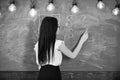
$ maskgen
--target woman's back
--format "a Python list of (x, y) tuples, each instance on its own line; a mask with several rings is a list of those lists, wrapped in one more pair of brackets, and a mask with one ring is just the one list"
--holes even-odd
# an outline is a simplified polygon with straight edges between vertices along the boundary
[(52, 64), (51, 65), (57, 66), (61, 65), (62, 61), (62, 53), (58, 50), (60, 45), (61, 45), (63, 41), (59, 40), (56, 40), (55, 43), (54, 49), (54, 53), (53, 58), (51, 53), (50, 53), (51, 55), (50, 59), (50, 63), (46, 63), (48, 64)]
[[(61, 40), (56, 40), (55, 43), (54, 50), (54, 54), (52, 58), (52, 53), (50, 53), (50, 62), (46, 62), (45, 64), (42, 65), (51, 64), (49, 65), (59, 66), (62, 62), (62, 54), (58, 49), (60, 45), (61, 45), (63, 41)], [(38, 49), (38, 42), (37, 42), (34, 49), (36, 52), (36, 61), (37, 65), (41, 66), (40, 65), (38, 61), (38, 51), (37, 53)], [(51, 51), (50, 50), (50, 52), (51, 52)]]

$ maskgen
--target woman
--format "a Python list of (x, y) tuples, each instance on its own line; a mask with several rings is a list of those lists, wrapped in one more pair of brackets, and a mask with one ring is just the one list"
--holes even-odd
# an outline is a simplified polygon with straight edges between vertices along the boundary
[(67, 56), (73, 59), (77, 56), (80, 51), (81, 48), (83, 44), (87, 39), (88, 38), (88, 34), (87, 30), (85, 31), (78, 44), (74, 51), (72, 52), (67, 48), (64, 42), (65, 41), (60, 40), (56, 40), (56, 34), (60, 33), (59, 32), (58, 26), (58, 22), (56, 18), (52, 17), (45, 17), (42, 22), (41, 25), (40, 30), (40, 34), (38, 44), (38, 59), (37, 63), (39, 66), (40, 71), (39, 72), (38, 80), (61, 80), (61, 73), (59, 67), (62, 61), (62, 53)]

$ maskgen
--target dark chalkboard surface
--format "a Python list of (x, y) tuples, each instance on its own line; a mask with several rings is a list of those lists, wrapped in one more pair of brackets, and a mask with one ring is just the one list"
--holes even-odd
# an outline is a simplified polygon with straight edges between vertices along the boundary
[[(67, 47), (72, 50), (77, 43), (78, 40), (83, 31), (87, 28), (88, 28), (89, 33), (89, 37), (87, 41), (83, 45), (81, 50), (77, 57), (75, 59), (71, 59), (63, 55), (63, 61), (61, 66), (60, 66), (62, 71), (111, 71), (118, 70), (118, 66), (117, 61), (118, 61), (117, 54), (119, 51), (117, 44), (119, 41), (117, 37), (118, 37), (118, 32), (115, 31), (115, 26), (108, 24), (102, 24), (101, 22), (101, 24), (89, 26), (85, 27), (85, 28), (81, 27), (74, 27), (74, 24), (71, 28), (67, 29), (64, 29), (61, 34), (62, 35), (64, 36), (64, 40)], [(65, 35), (64, 33), (65, 31)]]

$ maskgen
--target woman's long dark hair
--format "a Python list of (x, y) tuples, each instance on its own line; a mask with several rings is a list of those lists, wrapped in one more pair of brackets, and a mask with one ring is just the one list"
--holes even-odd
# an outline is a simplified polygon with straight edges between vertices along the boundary
[(52, 49), (52, 55), (54, 55), (54, 46), (56, 38), (56, 33), (58, 26), (58, 22), (56, 18), (52, 17), (45, 17), (42, 22), (41, 25), (40, 30), (39, 34), (40, 33), (39, 37), (38, 48), (38, 59), (40, 64), (45, 63), (47, 60), (49, 63), (50, 59), (50, 53)]

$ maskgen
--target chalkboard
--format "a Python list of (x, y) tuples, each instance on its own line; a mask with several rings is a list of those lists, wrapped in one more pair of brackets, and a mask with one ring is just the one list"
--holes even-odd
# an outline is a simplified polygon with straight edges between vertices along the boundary
[(62, 71), (106, 71), (104, 70), (109, 71), (109, 70), (112, 71), (117, 70), (117, 63), (118, 59), (116, 55), (116, 53), (119, 53), (119, 51), (115, 49), (118, 49), (117, 43), (118, 41), (116, 37), (118, 37), (117, 34), (119, 32), (116, 32), (113, 26), (114, 25), (106, 24), (97, 24), (99, 25), (95, 25), (84, 27), (84, 28), (80, 26), (78, 27), (74, 27), (74, 25), (71, 27), (67, 28), (63, 30), (62, 31), (60, 35), (62, 35), (64, 36), (64, 40), (67, 47), (72, 50), (77, 43), (78, 40), (80, 36), (85, 30), (85, 28), (88, 28), (89, 33), (89, 37), (87, 41), (86, 41), (82, 47), (82, 48), (78, 55), (75, 59), (71, 59), (63, 55), (63, 59), (62, 64), (60, 67)]

